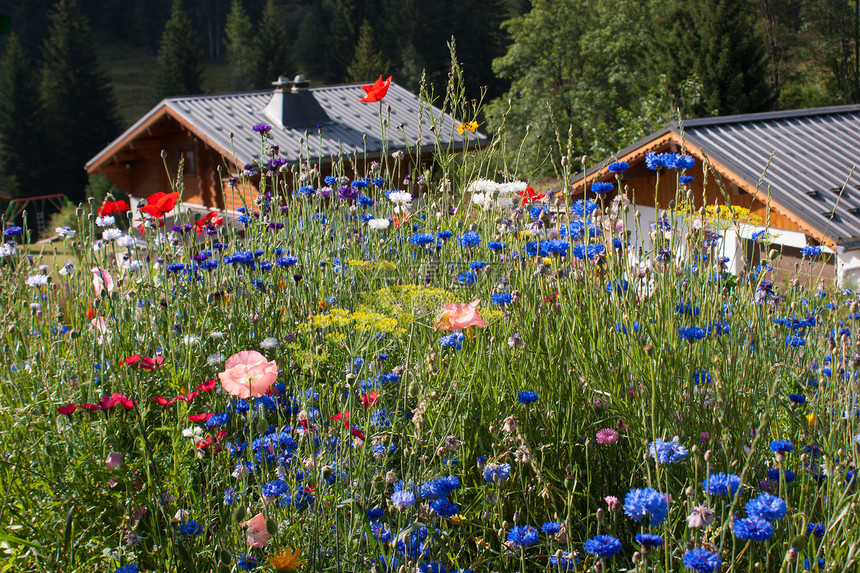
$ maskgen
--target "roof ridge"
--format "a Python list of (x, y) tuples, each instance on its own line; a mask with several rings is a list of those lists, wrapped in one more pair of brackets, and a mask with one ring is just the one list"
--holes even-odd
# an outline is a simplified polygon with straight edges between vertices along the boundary
[[(741, 114), (682, 120), (680, 125), (685, 128), (738, 123), (761, 122), (784, 119), (828, 115), (839, 115), (854, 112), (860, 112), (860, 104), (851, 104), (847, 105), (810, 108)], [(676, 130), (679, 126), (678, 121), (672, 121), (662, 127), (670, 126)]]
[[(214, 99), (219, 98), (242, 96), (254, 96), (264, 94), (270, 94), (274, 93), (274, 89), (259, 89), (261, 90), (237, 91), (215, 93), (199, 94), (180, 96), (173, 96), (165, 98), (161, 101), (172, 102), (187, 100)], [(306, 91), (326, 91), (338, 88), (355, 87), (360, 87), (365, 84), (353, 82), (354, 83), (328, 84), (307, 87)], [(390, 88), (395, 86), (408, 91), (407, 89), (392, 81)]]

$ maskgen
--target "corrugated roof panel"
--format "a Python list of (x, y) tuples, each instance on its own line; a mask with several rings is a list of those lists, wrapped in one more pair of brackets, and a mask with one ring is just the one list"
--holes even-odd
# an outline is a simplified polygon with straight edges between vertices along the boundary
[[(685, 133), (705, 151), (752, 185), (765, 173), (759, 189), (765, 192), (770, 189), (773, 200), (789, 209), (797, 216), (838, 243), (860, 239), (860, 192), (855, 185), (860, 185), (860, 174), (855, 174), (842, 194), (832, 190), (840, 190), (854, 167), (860, 162), (860, 109), (857, 105), (819, 110), (799, 110), (795, 115), (788, 112), (719, 118), (691, 121), (684, 124)], [(774, 154), (768, 167), (768, 158)]]
[[(393, 82), (381, 104), (357, 102), (364, 94), (359, 84), (317, 87), (308, 89), (324, 109), (330, 120), (318, 129), (297, 129), (273, 127), (268, 144), (279, 145), (281, 156), (291, 161), (307, 156), (307, 150), (302, 141), (307, 136), (313, 143), (311, 151), (326, 156), (381, 151), (383, 134), (380, 116), (392, 127), (388, 129), (388, 146), (391, 151), (402, 148), (404, 135), (411, 144), (420, 141), (423, 147), (435, 144), (435, 137), (429, 129), (434, 117), (437, 123), (436, 132), (443, 136), (450, 134), (455, 143), (463, 143), (463, 136), (456, 133), (454, 119), (421, 102), (418, 97)], [(226, 152), (234, 151), (239, 163), (260, 159), (262, 150), (259, 137), (250, 129), (255, 124), (272, 122), (263, 112), (273, 92), (263, 91), (166, 99), (166, 104), (179, 114), (198, 131), (220, 146)], [(472, 140), (486, 141), (486, 135), (470, 134)], [(417, 109), (423, 109), (423, 118), (419, 118)], [(403, 125), (403, 133), (396, 127)]]

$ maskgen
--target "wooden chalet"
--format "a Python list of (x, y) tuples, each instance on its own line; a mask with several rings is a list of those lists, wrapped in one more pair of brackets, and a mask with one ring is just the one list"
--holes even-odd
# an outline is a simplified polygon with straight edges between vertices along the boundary
[[(670, 123), (575, 178), (573, 193), (578, 197), (597, 180), (615, 183), (615, 175), (608, 172), (608, 166), (614, 161), (626, 161), (630, 167), (621, 177), (625, 195), (641, 213), (641, 228), (646, 229), (671, 202), (686, 199), (675, 195), (678, 189), (675, 171), (661, 169), (658, 188), (658, 172), (645, 166), (648, 152), (690, 154), (696, 159), (695, 166), (685, 174), (695, 177), (690, 186), (694, 207), (728, 203), (715, 178), (703, 171), (705, 156), (720, 178), (732, 205), (747, 208), (762, 224), (742, 225), (740, 230), (724, 233), (723, 246), (731, 270), (736, 273), (749, 265), (756, 266), (759, 249), (751, 248), (751, 235), (767, 223), (772, 244), (782, 252), (781, 269), (793, 273), (804, 246), (821, 246), (834, 269), (825, 269), (822, 278), (860, 285), (860, 174), (853, 172), (860, 161), (860, 105), (842, 106), (718, 117)], [(817, 276), (823, 262), (811, 270)], [(802, 272), (810, 273), (807, 261)]]
[[(286, 168), (307, 161), (324, 175), (330, 173), (332, 164), (340, 158), (383, 161), (397, 150), (420, 150), (422, 159), (428, 159), (437, 145), (437, 133), (453, 151), (485, 145), (488, 139), (480, 133), (457, 134), (455, 119), (393, 82), (381, 103), (358, 103), (365, 93), (359, 84), (311, 87), (302, 75), (291, 81), (283, 77), (273, 84), (275, 90), (166, 98), (87, 163), (86, 168), (89, 174), (104, 174), (132, 197), (132, 204), (157, 192), (170, 192), (169, 176), (175, 176), (181, 159), (185, 159), (183, 206), (232, 211), (242, 205), (242, 198), (250, 205), (257, 193), (256, 182), (243, 190), (226, 184), (230, 177), (242, 172), (246, 163), (270, 159), (267, 148), (278, 145), (279, 156), (287, 161)], [(252, 127), (264, 123), (272, 127), (265, 151)], [(384, 142), (381, 120), (391, 127)]]

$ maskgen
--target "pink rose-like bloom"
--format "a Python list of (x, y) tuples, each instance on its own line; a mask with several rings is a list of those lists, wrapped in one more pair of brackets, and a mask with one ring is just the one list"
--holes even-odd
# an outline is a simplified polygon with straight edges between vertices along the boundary
[(109, 293), (114, 290), (114, 282), (109, 272), (101, 267), (95, 267), (91, 269), (93, 274), (93, 285), (96, 295), (101, 295), (103, 290), (105, 290)]
[(477, 299), (467, 303), (452, 303), (444, 304), (441, 315), (437, 318), (435, 326), (436, 330), (452, 331), (464, 329), (473, 326), (483, 328), (489, 325), (479, 316), (478, 309), (481, 300)]
[(617, 441), (619, 436), (618, 432), (612, 429), (607, 428), (599, 430), (596, 434), (596, 439), (599, 444), (606, 445), (612, 444)]
[(250, 547), (262, 548), (271, 538), (266, 528), (266, 521), (265, 517), (262, 513), (258, 513), (251, 519), (241, 524), (242, 526), (247, 527), (247, 542)]
[(116, 469), (120, 467), (122, 463), (122, 457), (120, 453), (116, 452), (111, 452), (107, 457), (105, 461), (105, 465), (108, 470), (112, 470)]
[(612, 511), (617, 511), (621, 509), (621, 504), (616, 496), (605, 496), (604, 500), (611, 512)]
[(255, 351), (241, 351), (228, 359), (225, 365), (225, 371), (218, 374), (222, 385), (227, 392), (240, 398), (259, 397), (264, 395), (266, 391), (277, 379), (278, 367), (274, 361), (267, 361), (263, 355)]

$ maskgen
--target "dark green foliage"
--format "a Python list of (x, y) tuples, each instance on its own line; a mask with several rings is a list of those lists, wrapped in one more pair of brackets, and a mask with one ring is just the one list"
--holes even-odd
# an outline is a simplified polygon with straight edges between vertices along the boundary
[(811, 55), (829, 72), (830, 88), (836, 102), (843, 104), (860, 102), (860, 0), (809, 0), (804, 3), (806, 19), (811, 29), (816, 32), (812, 45)]
[(327, 77), (327, 55), (325, 50), (321, 49), (319, 43), (321, 38), (327, 37), (328, 31), (324, 10), (320, 7), (312, 5), (305, 10), (296, 34), (293, 52), (297, 72), (305, 75), (310, 81), (320, 81)]
[(507, 37), (500, 24), (507, 19), (507, 9), (502, 0), (461, 0), (454, 4), (454, 13), (452, 34), (455, 38), (458, 59), (463, 67), (467, 98), (476, 99), (480, 97), (482, 88), (488, 88), (487, 98), (499, 96), (507, 86), (505, 82), (498, 81), (492, 70), (493, 60), (504, 55)]
[(358, 23), (363, 22), (363, 3), (359, 0), (337, 0), (335, 7), (334, 17), (326, 43), (328, 48), (327, 59), (327, 81), (332, 83), (343, 82), (348, 76), (348, 69), (354, 58), (355, 50), (360, 31)]
[(374, 43), (373, 30), (369, 22), (365, 20), (362, 24), (355, 52), (355, 56), (348, 69), (348, 79), (352, 82), (371, 82), (381, 75), (387, 77), (388, 71), (388, 65)]
[(87, 176), (84, 167), (86, 162), (114, 138), (119, 131), (115, 102), (111, 86), (101, 70), (87, 21), (73, 0), (59, 0), (52, 11), (49, 35), (44, 47), (41, 92), (44, 104), (44, 148), (50, 160), (50, 180), (53, 188), (64, 193), (74, 201), (83, 199)]
[(237, 90), (244, 90), (249, 88), (251, 67), (255, 59), (254, 51), (256, 46), (252, 39), (253, 29), (251, 22), (243, 7), (241, 0), (233, 0), (230, 12), (227, 17), (225, 33), (226, 53), (231, 69), (231, 88)]
[(159, 64), (156, 82), (156, 89), (159, 99), (171, 96), (198, 94), (202, 92), (201, 83), (200, 50), (188, 15), (182, 8), (181, 0), (174, 0), (170, 20), (166, 23), (162, 37), (159, 53)]
[(695, 78), (701, 85), (701, 101), (689, 109), (696, 116), (725, 115), (769, 110), (775, 98), (768, 81), (764, 41), (756, 32), (751, 3), (745, 0), (704, 0), (694, 3), (680, 3), (672, 0), (658, 3), (655, 13), (655, 27), (652, 70), (667, 76), (670, 85), (676, 88), (689, 78)]
[(41, 102), (38, 96), (38, 76), (25, 54), (21, 44), (13, 33), (8, 41), (4, 58), (0, 67), (0, 157), (2, 157), (2, 168), (10, 187), (9, 191), (18, 196), (31, 196), (44, 194), (43, 187), (49, 179), (38, 169), (34, 159), (44, 154), (45, 143), (41, 119)]
[(254, 58), (251, 70), (251, 84), (254, 89), (263, 89), (270, 88), (272, 83), (282, 75), (290, 76), (294, 72), (288, 40), (283, 23), (287, 16), (284, 10), (279, 8), (273, 0), (267, 0), (260, 23), (255, 31), (256, 45), (253, 51)]

